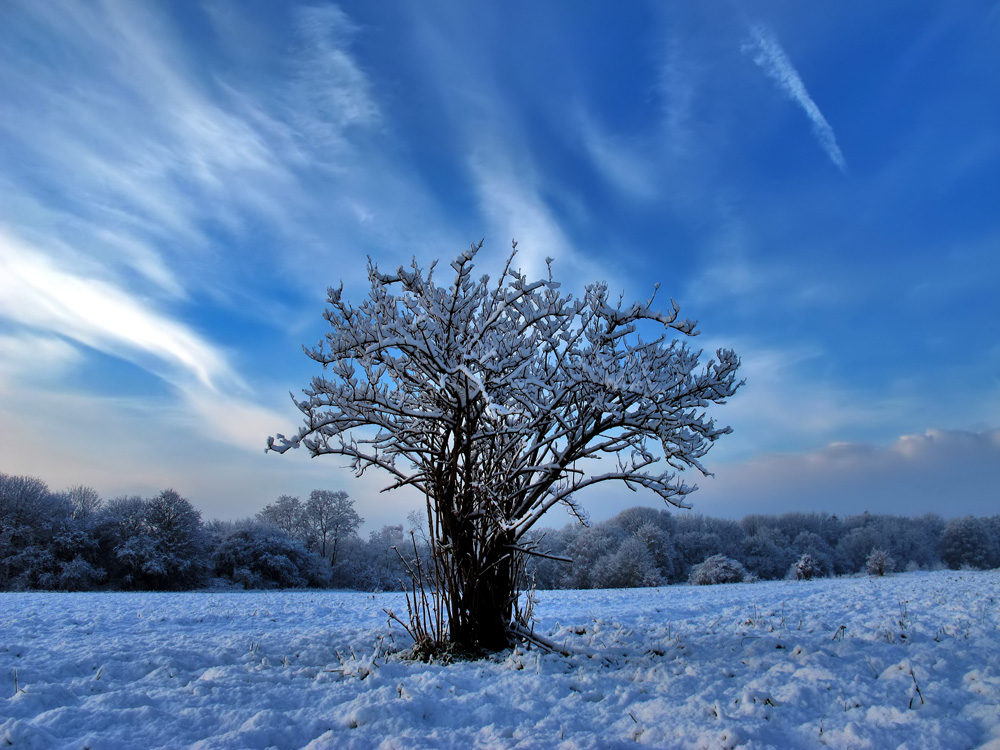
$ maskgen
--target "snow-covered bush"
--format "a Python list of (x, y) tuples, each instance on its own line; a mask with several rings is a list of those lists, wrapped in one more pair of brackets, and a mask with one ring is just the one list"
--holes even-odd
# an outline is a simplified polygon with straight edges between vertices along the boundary
[(692, 568), (689, 578), (689, 583), (695, 585), (711, 585), (725, 583), (735, 583), (744, 582), (749, 577), (746, 568), (739, 562), (718, 553)]
[(272, 527), (260, 525), (253, 525), (236, 531), (221, 542), (213, 553), (213, 562), (216, 575), (228, 578), (246, 588), (262, 589), (267, 588), (288, 588), (326, 585), (329, 579), (328, 566), (321, 557), (306, 550), (303, 544)]
[(866, 561), (866, 570), (868, 575), (877, 576), (882, 576), (895, 570), (895, 561), (886, 550), (879, 548), (873, 548)]
[(798, 580), (810, 580), (815, 577), (822, 575), (822, 566), (813, 556), (808, 553), (804, 553), (789, 569), (788, 578)]

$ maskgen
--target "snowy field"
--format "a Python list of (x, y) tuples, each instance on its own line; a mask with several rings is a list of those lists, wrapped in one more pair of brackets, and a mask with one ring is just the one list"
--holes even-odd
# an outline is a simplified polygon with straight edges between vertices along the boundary
[(489, 660), (447, 665), (408, 663), (384, 654), (406, 637), (389, 629), (383, 607), (402, 607), (397, 596), (329, 592), (136, 594), (0, 593), (0, 748), (155, 748), (617, 748), (643, 745), (660, 748), (1000, 748), (1000, 571), (916, 573), (889, 577), (632, 590), (541, 592), (537, 630), (576, 652), (568, 657), (518, 649)]

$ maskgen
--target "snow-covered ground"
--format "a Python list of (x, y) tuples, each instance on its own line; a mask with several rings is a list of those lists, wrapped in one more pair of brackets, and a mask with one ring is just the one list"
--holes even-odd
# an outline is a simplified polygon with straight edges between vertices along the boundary
[(137, 594), (0, 593), (0, 747), (29, 748), (444, 748), (620, 748), (638, 744), (661, 748), (1000, 748), (1000, 571), (916, 573), (888, 577), (633, 590), (540, 592), (537, 631), (577, 652), (568, 657), (519, 649), (488, 660), (447, 665), (411, 663), (382, 655), (406, 637), (390, 630), (383, 607), (403, 608), (399, 596), (328, 592)]

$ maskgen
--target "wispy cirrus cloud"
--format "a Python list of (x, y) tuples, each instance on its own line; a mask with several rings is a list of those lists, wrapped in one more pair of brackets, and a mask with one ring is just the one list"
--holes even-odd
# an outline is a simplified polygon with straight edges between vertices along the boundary
[(815, 137), (832, 162), (842, 173), (847, 171), (846, 161), (837, 142), (835, 132), (809, 93), (799, 74), (775, 36), (767, 26), (759, 22), (750, 28), (751, 40), (744, 47), (745, 52), (752, 52), (754, 61), (779, 87), (788, 96), (802, 109), (811, 123)]
[(658, 185), (654, 177), (653, 165), (643, 153), (644, 149), (626, 139), (609, 134), (601, 129), (591, 116), (581, 110), (576, 117), (576, 125), (583, 149), (608, 183), (631, 198), (647, 201), (656, 197)]
[(353, 38), (359, 29), (342, 10), (334, 6), (298, 8), (296, 20), (302, 46), (294, 66), (294, 83), (290, 95), (294, 119), (313, 142), (313, 146), (339, 150), (343, 145), (350, 129), (376, 127), (382, 119), (369, 79), (349, 50)]
[(240, 382), (217, 349), (199, 335), (152, 308), (147, 302), (104, 280), (84, 277), (58, 268), (42, 253), (0, 229), (0, 316), (35, 330), (58, 335), (112, 355), (124, 358), (156, 371), (143, 357), (151, 356), (168, 367), (163, 375), (171, 380), (179, 375), (192, 378), (208, 390), (214, 390), (224, 381), (231, 384)]

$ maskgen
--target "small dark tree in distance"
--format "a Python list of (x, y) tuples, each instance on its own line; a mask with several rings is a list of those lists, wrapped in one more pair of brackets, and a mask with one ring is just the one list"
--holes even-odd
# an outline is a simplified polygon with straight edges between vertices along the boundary
[(353, 502), (344, 491), (317, 490), (312, 491), (304, 509), (304, 516), (308, 537), (319, 553), (324, 558), (332, 565), (336, 565), (338, 549), (343, 540), (356, 535), (357, 530), (364, 521), (354, 509)]
[[(667, 313), (653, 309), (653, 299), (627, 306), (610, 301), (606, 283), (591, 284), (579, 299), (561, 292), (550, 271), (548, 280), (530, 281), (513, 267), (513, 253), (497, 281), (473, 277), (473, 262), (482, 243), (452, 261), (453, 281), (437, 287), (433, 265), (426, 272), (416, 265), (385, 274), (369, 259), (370, 294), (358, 308), (342, 297), (343, 286), (330, 289), (325, 317), (333, 330), (307, 355), (325, 367), (296, 403), (306, 420), (296, 436), (269, 438), (268, 449), (281, 452), (304, 445), (312, 455), (345, 455), (358, 475), (376, 466), (395, 478), (388, 489), (411, 486), (426, 498), (434, 585), (413, 594), (410, 623), (420, 648), (446, 645), (472, 652), (499, 650), (527, 634), (527, 623), (515, 614), (527, 534), (549, 509), (560, 503), (582, 517), (573, 495), (580, 490), (607, 481), (621, 481), (634, 490), (644, 486), (677, 507), (694, 488), (677, 478), (676, 471), (693, 468), (707, 475), (701, 461), (714, 441), (731, 429), (717, 426), (705, 412), (712, 403), (723, 403), (737, 391), (739, 358), (732, 350), (719, 350), (716, 358), (699, 367), (700, 353), (675, 340), (676, 335), (694, 336), (696, 323), (680, 319), (676, 302)], [(652, 471), (657, 461), (667, 464), (666, 470)]]

